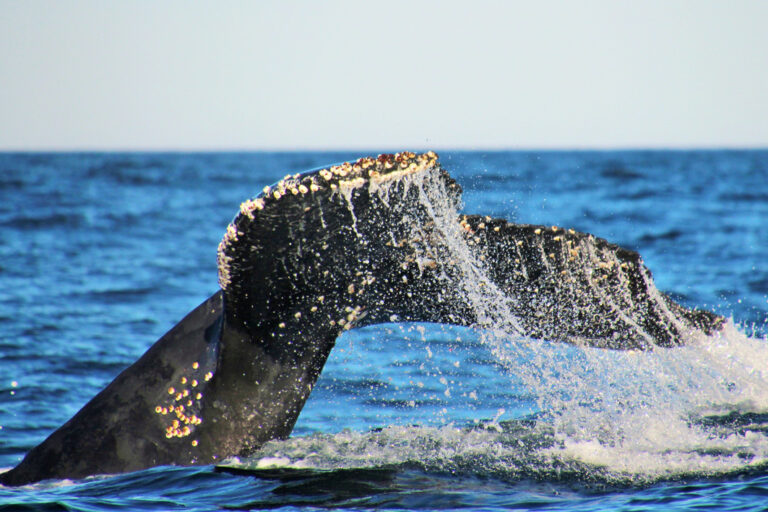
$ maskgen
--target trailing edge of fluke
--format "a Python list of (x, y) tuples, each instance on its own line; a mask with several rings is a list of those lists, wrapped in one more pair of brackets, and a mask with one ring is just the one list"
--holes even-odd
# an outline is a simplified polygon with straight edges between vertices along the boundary
[[(490, 309), (505, 311), (516, 320), (509, 326), (528, 336), (614, 349), (672, 347), (698, 334), (708, 335), (722, 328), (724, 319), (712, 313), (687, 309), (656, 290), (638, 254), (589, 235), (562, 228), (514, 224), (501, 219), (457, 214), (462, 189), (439, 164), (436, 155), (405, 152), (360, 160), (309, 173), (289, 176), (241, 205), (240, 212), (227, 229), (218, 251), (220, 290), (186, 316), (74, 416), (29, 453), (18, 466), (0, 476), (4, 485), (19, 485), (46, 479), (120, 473), (161, 465), (213, 464), (227, 457), (248, 455), (269, 440), (287, 438), (340, 332), (351, 328), (394, 320), (437, 322), (484, 327), (495, 320), (468, 290), (468, 279), (482, 291)], [(468, 277), (467, 257), (481, 272)]]

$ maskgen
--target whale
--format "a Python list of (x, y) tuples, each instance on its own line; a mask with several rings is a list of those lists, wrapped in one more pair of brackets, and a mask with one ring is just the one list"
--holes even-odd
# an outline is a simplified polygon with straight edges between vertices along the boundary
[(432, 153), (403, 152), (370, 157), (288, 176), (244, 202), (226, 230), (217, 251), (219, 289), (186, 316), (65, 423), (0, 478), (2, 485), (16, 486), (48, 479), (78, 479), (93, 475), (124, 473), (161, 465), (212, 465), (232, 456), (248, 456), (269, 440), (288, 438), (335, 343), (344, 331), (365, 325), (405, 321), (434, 322), (482, 328), (500, 327), (514, 334), (611, 350), (670, 348), (722, 330), (726, 320), (712, 312), (684, 307), (656, 288), (640, 254), (589, 234), (555, 226), (516, 224), (503, 219), (460, 213), (462, 189)]

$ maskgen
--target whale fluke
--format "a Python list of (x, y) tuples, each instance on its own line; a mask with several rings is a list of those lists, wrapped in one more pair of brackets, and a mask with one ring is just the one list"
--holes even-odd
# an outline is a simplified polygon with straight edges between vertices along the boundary
[(614, 349), (668, 347), (720, 330), (725, 320), (712, 313), (687, 309), (657, 290), (639, 255), (593, 236), (555, 227), (520, 225), (488, 217), (458, 215), (462, 189), (439, 164), (435, 153), (405, 153), (364, 159), (309, 173), (290, 176), (242, 204), (218, 248), (219, 291), (194, 310), (44, 442), (30, 451), (17, 467), (0, 476), (0, 484), (18, 485), (50, 478), (70, 478), (131, 471), (158, 465), (213, 464), (228, 456), (249, 454), (269, 440), (288, 437), (338, 337), (345, 329), (391, 321), (423, 321), (505, 329), (515, 334)]

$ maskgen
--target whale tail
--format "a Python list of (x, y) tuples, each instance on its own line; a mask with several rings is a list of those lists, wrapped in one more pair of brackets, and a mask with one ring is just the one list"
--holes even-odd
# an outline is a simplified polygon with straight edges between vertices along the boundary
[(335, 342), (344, 329), (395, 320), (436, 322), (503, 329), (515, 334), (614, 349), (674, 346), (721, 329), (724, 319), (711, 313), (686, 309), (657, 290), (639, 255), (593, 236), (555, 227), (520, 225), (488, 217), (458, 215), (462, 190), (431, 154), (403, 153), (364, 159), (305, 174), (290, 176), (244, 204), (224, 235), (218, 251), (220, 291), (200, 305), (64, 425), (25, 457), (18, 467), (0, 476), (1, 483), (15, 485), (47, 478), (80, 477), (93, 474), (125, 472), (163, 464), (211, 464), (227, 456), (248, 454), (270, 439), (287, 438)]

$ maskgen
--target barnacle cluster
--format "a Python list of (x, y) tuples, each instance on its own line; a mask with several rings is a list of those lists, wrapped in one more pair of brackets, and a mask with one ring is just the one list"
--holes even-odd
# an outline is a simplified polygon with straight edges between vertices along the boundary
[[(213, 377), (213, 373), (209, 371), (202, 376), (199, 362), (194, 362), (188, 374), (179, 376), (166, 390), (166, 399), (156, 406), (154, 410), (156, 414), (167, 417), (165, 432), (165, 437), (169, 439), (186, 437), (193, 433), (194, 427), (202, 423), (202, 418), (198, 416), (203, 395), (201, 388), (202, 382), (207, 382)], [(197, 446), (197, 440), (192, 440), (192, 446)]]
[(225, 291), (231, 282), (230, 275), (231, 265), (233, 258), (231, 254), (243, 232), (238, 229), (239, 222), (245, 216), (252, 222), (260, 212), (294, 196), (301, 196), (323, 192), (330, 201), (336, 193), (348, 194), (351, 189), (362, 187), (367, 184), (374, 189), (386, 182), (419, 172), (437, 165), (437, 154), (432, 151), (420, 154), (405, 152), (361, 158), (352, 163), (347, 162), (324, 169), (305, 174), (287, 175), (275, 185), (264, 187), (262, 194), (241, 204), (239, 214), (228, 227), (226, 232), (218, 247), (219, 285)]

